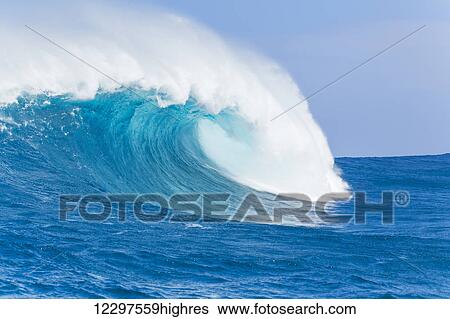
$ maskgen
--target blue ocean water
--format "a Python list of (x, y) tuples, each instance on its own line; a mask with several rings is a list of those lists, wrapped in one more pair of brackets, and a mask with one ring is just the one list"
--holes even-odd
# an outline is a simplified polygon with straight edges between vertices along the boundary
[[(23, 96), (16, 102), (0, 109), (0, 297), (161, 298), (273, 298), (450, 298), (450, 173), (450, 155), (377, 158), (338, 158), (336, 162), (353, 191), (368, 191), (368, 201), (379, 202), (382, 190), (402, 190), (410, 193), (410, 206), (395, 210), (395, 224), (381, 225), (379, 214), (373, 214), (365, 225), (297, 227), (248, 223), (143, 223), (132, 218), (120, 223), (115, 215), (102, 223), (88, 222), (73, 213), (67, 221), (59, 221), (58, 207), (60, 194), (155, 192), (166, 194), (178, 192), (231, 192), (237, 196), (251, 190), (224, 177), (204, 155), (197, 142), (195, 126), (199, 118), (209, 117), (192, 99), (182, 108), (176, 106), (160, 109), (150, 91), (147, 102), (126, 92), (99, 93), (94, 100), (76, 101), (64, 96)], [(352, 209), (351, 204), (336, 208), (345, 212)]]

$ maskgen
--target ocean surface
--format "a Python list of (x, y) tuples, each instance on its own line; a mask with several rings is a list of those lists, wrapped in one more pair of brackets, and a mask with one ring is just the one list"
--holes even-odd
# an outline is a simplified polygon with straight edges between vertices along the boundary
[[(227, 177), (203, 153), (198, 141), (197, 128), (200, 119), (229, 122), (230, 115), (221, 113), (215, 116), (205, 113), (192, 98), (183, 106), (158, 107), (152, 91), (144, 102), (128, 91), (112, 93), (99, 93), (93, 100), (77, 101), (63, 96), (25, 95), (0, 110), (0, 297), (137, 298), (450, 298), (450, 155), (372, 158), (337, 158), (336, 164), (352, 191), (366, 191), (370, 202), (379, 202), (382, 191), (407, 191), (411, 197), (408, 207), (395, 207), (394, 225), (381, 224), (380, 214), (371, 214), (366, 224), (350, 224), (335, 226), (318, 224), (288, 226), (238, 222), (170, 222), (144, 223), (128, 214), (125, 222), (118, 222), (116, 211), (104, 222), (88, 222), (72, 211), (66, 221), (59, 220), (59, 194), (150, 193), (173, 194), (179, 192), (231, 192), (235, 198), (252, 191), (268, 199), (271, 194), (258, 192)], [(352, 213), (352, 202), (334, 207), (338, 211)]]

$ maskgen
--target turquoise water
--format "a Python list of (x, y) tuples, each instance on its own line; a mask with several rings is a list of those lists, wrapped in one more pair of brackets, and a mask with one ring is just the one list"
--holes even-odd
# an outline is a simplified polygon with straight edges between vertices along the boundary
[[(404, 190), (410, 193), (410, 206), (396, 209), (394, 225), (381, 225), (379, 214), (372, 214), (365, 225), (294, 227), (248, 223), (142, 223), (131, 216), (120, 224), (115, 213), (103, 223), (87, 222), (74, 213), (66, 222), (58, 219), (59, 194), (118, 193), (232, 192), (236, 198), (252, 190), (227, 178), (206, 158), (197, 142), (196, 125), (199, 119), (209, 117), (192, 99), (185, 107), (159, 108), (151, 92), (147, 92), (149, 100), (144, 102), (125, 92), (99, 94), (93, 101), (74, 101), (65, 97), (23, 96), (17, 102), (0, 110), (0, 297), (104, 297), (127, 298), (155, 297), (188, 298), (202, 297), (247, 298), (301, 298), (305, 297), (344, 298), (448, 298), (450, 294), (450, 188), (450, 155), (378, 158), (338, 158), (336, 162), (353, 191), (368, 191), (368, 200), (378, 202), (382, 190)], [(352, 212), (352, 203), (336, 207), (341, 212)]]

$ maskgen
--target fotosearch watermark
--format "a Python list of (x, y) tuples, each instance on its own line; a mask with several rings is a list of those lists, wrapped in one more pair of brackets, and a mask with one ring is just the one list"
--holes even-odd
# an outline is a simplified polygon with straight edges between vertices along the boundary
[[(339, 225), (351, 223), (358, 224), (365, 224), (369, 215), (379, 215), (381, 223), (387, 225), (394, 224), (395, 208), (408, 206), (410, 201), (409, 193), (404, 191), (384, 191), (380, 193), (378, 201), (368, 201), (366, 192), (327, 193), (313, 202), (308, 195), (297, 193), (288, 193), (275, 195), (271, 200), (253, 193), (249, 193), (231, 201), (232, 193), (189, 193), (175, 194), (169, 197), (157, 193), (141, 194), (65, 194), (59, 196), (59, 219), (66, 222), (70, 216), (77, 214), (84, 220), (92, 222), (103, 222), (116, 216), (119, 222), (123, 222), (132, 217), (144, 223), (152, 223), (165, 221), (172, 222), (187, 222), (191, 223), (206, 222), (248, 222), (270, 224), (324, 224)], [(353, 204), (353, 211), (339, 212), (335, 209), (339, 203)]]

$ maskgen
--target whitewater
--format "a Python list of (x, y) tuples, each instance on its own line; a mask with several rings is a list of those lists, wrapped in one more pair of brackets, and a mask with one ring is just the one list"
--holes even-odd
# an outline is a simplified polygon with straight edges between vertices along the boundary
[[(164, 177), (173, 181), (183, 176), (170, 176), (171, 165), (195, 166), (200, 160), (202, 168), (212, 170), (229, 179), (257, 190), (274, 193), (285, 192), (300, 192), (316, 198), (325, 193), (344, 191), (348, 187), (338, 174), (325, 136), (312, 117), (305, 101), (276, 120), (272, 119), (304, 98), (292, 78), (276, 63), (247, 49), (224, 40), (207, 28), (186, 18), (153, 8), (137, 11), (130, 9), (126, 10), (103, 6), (85, 4), (61, 13), (56, 10), (38, 13), (39, 19), (30, 16), (12, 20), (6, 17), (0, 22), (0, 34), (2, 41), (0, 79), (0, 101), (3, 109), (20, 104), (21, 98), (46, 97), (31, 100), (37, 108), (39, 103), (54, 104), (63, 100), (68, 104), (86, 103), (101, 100), (116, 112), (125, 112), (131, 101), (141, 101), (151, 112), (140, 115), (139, 134), (147, 134), (146, 143), (166, 154), (165, 163), (151, 163), (166, 171)], [(187, 138), (195, 140), (195, 146), (184, 144), (187, 153), (197, 154), (175, 163), (177, 156), (174, 141)], [(70, 52), (74, 57), (24, 26), (22, 21), (27, 21), (27, 25)], [(105, 114), (100, 125), (110, 127), (116, 121)], [(130, 130), (130, 123), (120, 126), (124, 130)], [(113, 137), (104, 143), (119, 143)], [(197, 183), (194, 176), (188, 177), (193, 185)], [(18, 125), (24, 125), (24, 120), (16, 119)], [(106, 111), (97, 106), (99, 114)], [(181, 128), (190, 126), (189, 133)], [(130, 142), (137, 147), (138, 140)]]

